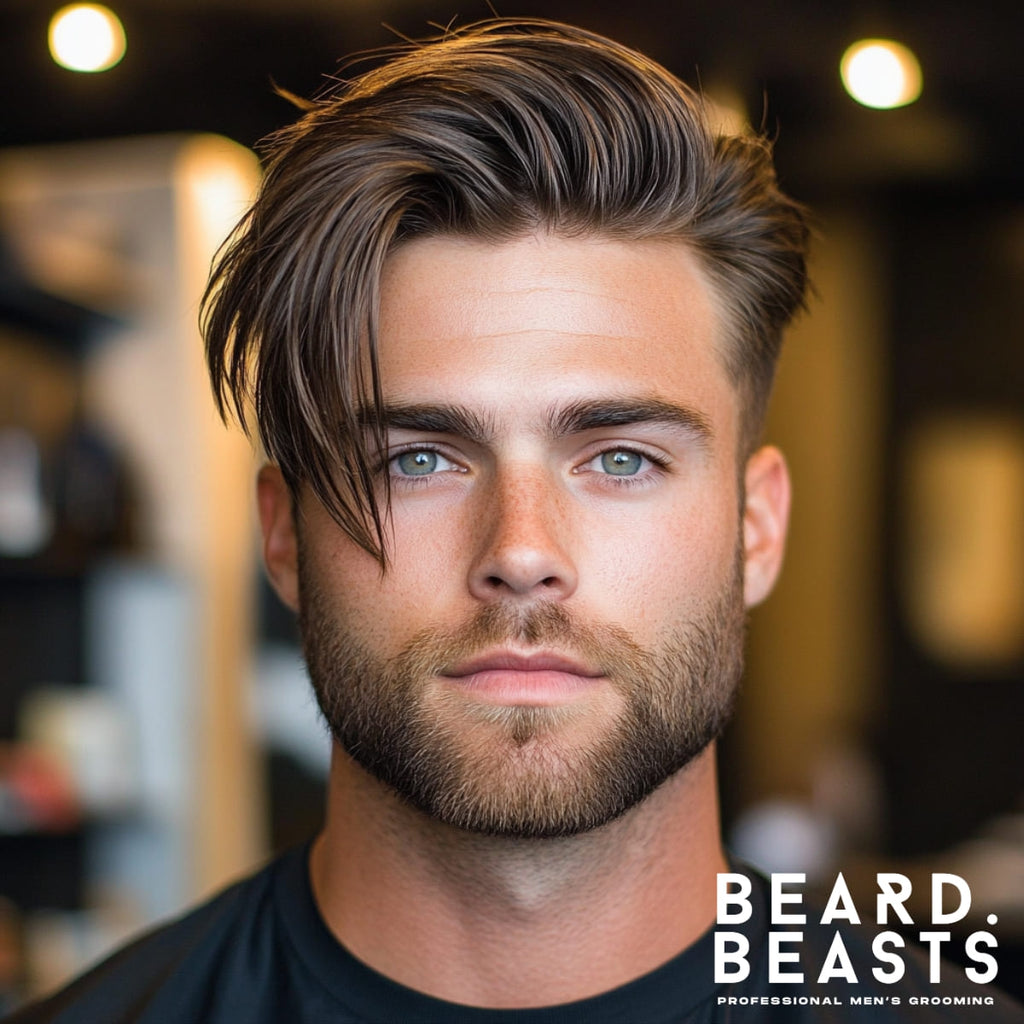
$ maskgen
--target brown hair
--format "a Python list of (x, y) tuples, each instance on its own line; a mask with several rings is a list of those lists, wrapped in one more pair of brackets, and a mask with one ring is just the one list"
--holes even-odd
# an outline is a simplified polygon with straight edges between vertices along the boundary
[(383, 429), (376, 414), (381, 398), (376, 353), (377, 305), (382, 266), (393, 248), (412, 237), (452, 233), (498, 241), (536, 230), (627, 239), (678, 238), (692, 246), (714, 286), (728, 334), (727, 368), (745, 403), (744, 446), (753, 446), (763, 416), (784, 328), (804, 299), (807, 229), (802, 209), (778, 190), (769, 141), (757, 136), (716, 137), (709, 128), (701, 97), (659, 65), (630, 49), (581, 29), (544, 21), (490, 20), (401, 51), (388, 62), (306, 104), (304, 117), (269, 139), (268, 164), (259, 197), (217, 259), (203, 305), (203, 325), (214, 392), (222, 416), (233, 409), (248, 430), (246, 407), (253, 402), (260, 439), (294, 491), (307, 483), (353, 540), (384, 562), (386, 500), (377, 498)]

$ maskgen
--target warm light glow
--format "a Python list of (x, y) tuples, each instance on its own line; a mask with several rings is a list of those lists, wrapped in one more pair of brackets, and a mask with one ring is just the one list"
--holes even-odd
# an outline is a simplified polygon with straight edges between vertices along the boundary
[(844, 53), (840, 66), (842, 81), (849, 94), (860, 104), (879, 109), (888, 109), (903, 106), (913, 102), (921, 95), (922, 75), (919, 62), (911, 50), (896, 41), (881, 39), (866, 39), (853, 44)]
[(122, 24), (115, 14), (106, 7), (96, 4), (74, 4), (61, 9), (52, 17), (49, 28), (49, 46), (52, 57), (60, 65), (71, 70), (86, 72), (104, 71), (116, 65), (125, 54), (126, 38)]

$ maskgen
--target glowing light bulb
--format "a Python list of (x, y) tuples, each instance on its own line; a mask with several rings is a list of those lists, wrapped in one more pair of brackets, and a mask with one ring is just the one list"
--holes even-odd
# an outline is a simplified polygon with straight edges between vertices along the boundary
[(898, 42), (882, 39), (865, 39), (852, 44), (844, 53), (840, 63), (840, 73), (847, 92), (859, 103), (877, 109), (889, 109), (906, 105), (915, 101), (920, 95), (922, 87), (922, 76), (920, 64), (912, 51)]
[(48, 37), (50, 52), (56, 63), (71, 70), (85, 72), (105, 71), (117, 64), (123, 58), (126, 48), (126, 36), (121, 22), (111, 10), (99, 4), (80, 3), (67, 6), (56, 12), (50, 20)]

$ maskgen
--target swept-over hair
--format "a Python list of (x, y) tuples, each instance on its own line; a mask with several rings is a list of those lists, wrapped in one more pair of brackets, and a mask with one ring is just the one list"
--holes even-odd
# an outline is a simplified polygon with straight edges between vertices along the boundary
[(744, 444), (751, 446), (760, 427), (784, 328), (804, 299), (807, 229), (802, 210), (777, 187), (769, 141), (757, 136), (715, 136), (699, 95), (644, 55), (587, 31), (550, 22), (491, 20), (400, 51), (388, 63), (339, 85), (306, 106), (304, 116), (269, 139), (266, 173), (258, 198), (218, 257), (203, 303), (203, 327), (215, 397), (222, 416), (234, 411), (247, 431), (250, 402), (266, 454), (279, 465), (293, 493), (306, 483), (355, 542), (384, 562), (387, 491), (379, 473), (383, 441), (377, 356), (378, 301), (383, 264), (395, 247), (414, 237), (451, 234), (501, 241), (539, 230), (631, 240), (672, 237), (692, 246), (713, 286), (726, 334), (725, 364), (745, 403)]

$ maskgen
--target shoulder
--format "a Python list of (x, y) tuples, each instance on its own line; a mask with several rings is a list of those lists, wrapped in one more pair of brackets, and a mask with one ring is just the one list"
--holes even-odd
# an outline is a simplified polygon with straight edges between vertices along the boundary
[[(239, 970), (238, 960), (274, 939), (267, 934), (272, 916), (270, 908), (274, 880), (284, 859), (298, 855), (295, 850), (180, 917), (138, 937), (55, 994), (17, 1012), (7, 1020), (10, 1024), (87, 1024), (186, 1018), (194, 1009), (198, 1020), (211, 991), (222, 989), (224, 976), (231, 975), (241, 984), (246, 984), (245, 969)], [(142, 1014), (142, 1008), (158, 1006), (162, 1002), (173, 1002), (175, 1017)]]

